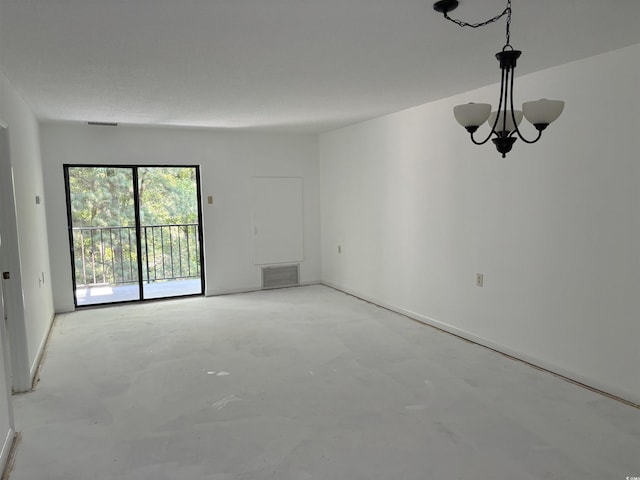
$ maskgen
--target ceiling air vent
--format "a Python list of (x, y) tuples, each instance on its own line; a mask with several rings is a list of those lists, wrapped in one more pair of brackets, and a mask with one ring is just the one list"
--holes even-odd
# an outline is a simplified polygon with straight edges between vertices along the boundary
[(299, 285), (299, 265), (274, 266), (270, 266), (262, 267), (262, 288), (265, 289), (289, 287)]

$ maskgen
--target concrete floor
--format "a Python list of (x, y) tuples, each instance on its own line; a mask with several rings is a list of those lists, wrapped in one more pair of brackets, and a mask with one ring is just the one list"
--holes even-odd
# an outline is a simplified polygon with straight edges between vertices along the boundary
[(640, 411), (564, 381), (553, 376), (325, 287), (315, 286), (209, 298), (199, 297), (76, 312), (58, 318), (36, 392), (14, 397), (17, 427), (23, 434), (11, 480), (165, 479), (250, 480), (447, 480), (620, 479), (640, 475)]

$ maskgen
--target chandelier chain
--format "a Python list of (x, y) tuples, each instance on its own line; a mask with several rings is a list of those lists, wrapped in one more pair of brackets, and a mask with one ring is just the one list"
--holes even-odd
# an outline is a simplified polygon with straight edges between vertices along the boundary
[(483, 27), (496, 22), (502, 18), (502, 17), (507, 16), (506, 33), (506, 45), (510, 45), (510, 40), (511, 34), (510, 30), (512, 13), (512, 0), (507, 0), (507, 5), (504, 11), (497, 15), (492, 18), (482, 22), (476, 23), (470, 23), (454, 18), (450, 17), (446, 11), (444, 13), (444, 17), (448, 20), (456, 24), (461, 27), (465, 27), (478, 28)]
[(507, 6), (505, 10), (506, 13), (507, 11), (506, 33), (506, 45), (510, 45), (511, 30), (510, 29), (511, 25), (512, 11), (511, 0), (507, 0)]

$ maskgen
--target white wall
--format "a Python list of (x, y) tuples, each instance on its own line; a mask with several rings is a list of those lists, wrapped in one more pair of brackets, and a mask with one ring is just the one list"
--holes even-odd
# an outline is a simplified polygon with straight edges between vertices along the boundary
[[(516, 102), (543, 97), (566, 99), (566, 110), (538, 144), (528, 146), (519, 141), (505, 160), (500, 157), (491, 143), (482, 147), (473, 146), (452, 115), (452, 106), (471, 101), (495, 103), (498, 97), (498, 84), (322, 135), (320, 139), (320, 160), (322, 231), (322, 278), (326, 283), (448, 329), (628, 399), (640, 403), (640, 347), (640, 125), (640, 44), (516, 79)], [(484, 273), (484, 288), (475, 287), (476, 272)]]
[(203, 200), (209, 195), (213, 195), (214, 205), (203, 204), (206, 284), (207, 295), (259, 289), (261, 285), (260, 267), (253, 264), (253, 240), (251, 178), (255, 176), (302, 176), (304, 184), (304, 261), (301, 265), (301, 283), (315, 283), (320, 281), (318, 153), (318, 140), (315, 136), (220, 132), (166, 128), (118, 127), (94, 127), (76, 124), (46, 123), (41, 125), (41, 142), (44, 162), (45, 190), (48, 200), (48, 224), (53, 273), (55, 271), (54, 299), (56, 311), (60, 312), (73, 310), (72, 285), (62, 164), (181, 164), (200, 165)]
[[(11, 252), (8, 261), (12, 277), (10, 284), (12, 300), (16, 305), (12, 312), (18, 315), (9, 319), (9, 333), (11, 340), (14, 388), (20, 391), (29, 389), (54, 316), (45, 210), (47, 201), (43, 194), (43, 183), (38, 124), (30, 109), (4, 76), (0, 74), (0, 117), (8, 126), (10, 149), (10, 167), (4, 181), (13, 181), (15, 206), (9, 214), (15, 218), (11, 233), (17, 238), (17, 251)], [(38, 206), (35, 201), (36, 195), (40, 195), (42, 200)]]

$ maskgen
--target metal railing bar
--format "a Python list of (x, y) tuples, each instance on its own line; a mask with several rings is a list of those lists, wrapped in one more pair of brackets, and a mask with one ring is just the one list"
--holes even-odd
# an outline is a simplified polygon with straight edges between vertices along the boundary
[(104, 265), (104, 243), (103, 230), (100, 230), (100, 259), (102, 270), (103, 283), (107, 284), (106, 283), (106, 279)]
[(131, 237), (131, 229), (127, 229), (129, 250), (128, 249), (129, 255), (128, 254), (129, 262), (129, 278), (133, 280), (133, 258), (132, 254)]
[[(148, 232), (148, 227), (143, 227), (144, 229), (145, 248), (146, 270), (146, 281), (148, 284), (150, 280), (149, 275), (149, 256), (148, 241), (148, 237), (147, 230)], [(144, 277), (143, 280), (145, 280)]]
[(80, 245), (81, 251), (82, 265), (83, 279), (83, 283), (86, 283), (86, 262), (85, 257), (84, 238), (84, 234), (82, 230), (80, 230)]
[(122, 239), (122, 229), (119, 229), (118, 231), (120, 250), (120, 257), (121, 277), (123, 281), (125, 279), (124, 266), (124, 251)]
[(174, 273), (173, 256), (173, 242), (172, 229), (170, 225), (168, 229), (169, 231), (169, 241), (170, 255), (171, 263), (170, 261), (171, 269), (171, 278), (175, 277)]
[(113, 244), (113, 239), (112, 235), (113, 233), (113, 229), (111, 228), (108, 230), (109, 234), (109, 240), (111, 244), (111, 256), (112, 270), (114, 273), (114, 279), (115, 277), (115, 258)]
[(91, 254), (92, 266), (92, 270), (93, 284), (97, 283), (96, 273), (95, 262), (95, 248), (94, 235), (92, 231), (91, 234)]
[(191, 262), (190, 253), (189, 234), (189, 226), (186, 226), (186, 232), (187, 252), (187, 257), (188, 275), (191, 276)]
[(160, 228), (161, 242), (162, 251), (161, 249), (162, 255), (162, 268), (163, 278), (166, 277), (165, 270), (165, 262), (164, 257), (165, 259), (164, 248), (164, 239), (163, 230), (161, 226)]
[(180, 227), (175, 227), (178, 231), (178, 248), (179, 256), (178, 254), (179, 264), (179, 272), (181, 276), (183, 272), (182, 269), (182, 251), (181, 242)]

